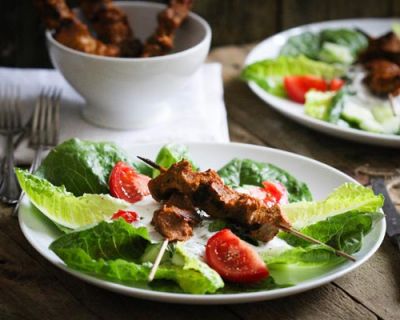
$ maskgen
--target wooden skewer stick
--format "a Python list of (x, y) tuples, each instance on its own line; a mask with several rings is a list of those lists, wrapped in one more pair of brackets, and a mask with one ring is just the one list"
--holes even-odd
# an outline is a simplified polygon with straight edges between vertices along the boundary
[[(335, 254), (339, 256), (341, 256), (351, 261), (355, 262), (356, 260), (354, 257), (340, 250), (338, 250), (318, 240), (304, 234), (294, 229), (287, 226), (281, 225), (277, 226), (284, 231), (293, 235), (297, 237), (312, 243), (321, 245), (329, 248), (333, 250), (334, 250)], [(150, 166), (157, 169), (161, 172), (164, 172), (168, 170), (166, 169), (152, 161), (146, 158), (140, 157), (138, 155), (138, 158)], [(163, 251), (161, 256), (161, 258), (164, 253)], [(160, 254), (162, 250), (161, 249), (159, 254)], [(164, 240), (167, 241), (169, 240)]]
[(342, 251), (336, 249), (318, 240), (304, 234), (292, 228), (287, 227), (283, 225), (279, 225), (279, 228), (286, 232), (295, 236), (302, 239), (312, 243), (322, 245), (331, 249), (333, 249), (336, 255), (341, 256), (345, 258), (354, 262), (357, 260), (352, 256)]
[(164, 254), (167, 248), (169, 241), (168, 239), (165, 239), (163, 242), (159, 252), (155, 260), (149, 275), (148, 278), (148, 282), (150, 282), (153, 280), (159, 265)]
[(161, 172), (166, 172), (167, 170), (167, 169), (161, 166), (149, 159), (139, 156), (136, 157), (141, 160), (151, 167), (152, 167), (160, 171)]
[[(150, 282), (153, 280), (160, 263), (169, 243), (169, 239), (164, 239), (164, 240), (161, 247), (159, 252), (155, 260), (149, 275), (148, 278), (148, 282)], [(138, 156), (136, 157), (138, 158), (148, 165), (160, 171), (161, 172), (165, 172), (168, 170), (149, 159)]]

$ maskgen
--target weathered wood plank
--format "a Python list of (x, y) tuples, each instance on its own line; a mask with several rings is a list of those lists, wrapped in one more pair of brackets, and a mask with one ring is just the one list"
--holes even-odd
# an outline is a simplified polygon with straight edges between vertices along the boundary
[(205, 17), (212, 27), (213, 33), (213, 45), (224, 45), (234, 43), (245, 43), (264, 38), (276, 32), (279, 24), (279, 5), (279, 1), (271, 0), (267, 1), (263, 0), (252, 0), (245, 3), (241, 0), (204, 0), (200, 1), (195, 1), (193, 11)]
[(0, 230), (0, 319), (18, 318), (21, 319), (25, 318), (30, 319), (67, 319), (73, 314), (80, 319), (97, 319), (93, 315), (84, 308), (69, 292), (62, 288), (61, 284), (27, 254), (6, 234)]
[(257, 145), (265, 145), (262, 141), (253, 135), (251, 134), (232, 119), (229, 119), (229, 128), (230, 140), (233, 142), (247, 143)]
[(384, 243), (375, 255), (366, 263), (359, 268), (335, 282), (338, 286), (357, 299), (361, 303), (376, 314), (383, 319), (399, 319), (400, 311), (400, 275), (399, 271), (400, 265), (400, 254), (397, 247), (392, 244), (389, 239), (385, 239)]
[(317, 319), (332, 320), (345, 320), (352, 319), (356, 320), (377, 319), (374, 314), (360, 304), (356, 302), (338, 288), (331, 284), (326, 285), (326, 286), (312, 290), (308, 292), (289, 297), (283, 298), (278, 300), (262, 302), (258, 303), (234, 306), (235, 312), (245, 319), (263, 319), (267, 320), (282, 319), (290, 319), (313, 320)]
[(344, 0), (330, 1), (308, 0), (303, 1), (291, 0), (284, 0), (281, 2), (282, 6), (282, 29), (285, 29), (309, 23), (327, 20), (352, 18), (373, 17), (387, 17), (394, 16), (400, 12), (397, 10), (393, 10), (392, 1), (380, 1), (378, 5), (377, 0), (352, 1)]

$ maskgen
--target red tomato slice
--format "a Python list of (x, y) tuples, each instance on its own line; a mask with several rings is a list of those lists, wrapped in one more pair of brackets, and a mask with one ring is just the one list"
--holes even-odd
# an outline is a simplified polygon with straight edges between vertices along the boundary
[(265, 197), (264, 202), (268, 205), (279, 204), (283, 204), (288, 203), (288, 196), (287, 191), (284, 185), (279, 182), (274, 182), (264, 181), (262, 183), (267, 194), (266, 199)]
[(288, 203), (288, 194), (286, 189), (284, 185), (279, 182), (275, 182), (263, 181), (263, 187), (255, 187), (247, 190), (252, 197), (262, 200), (269, 207), (276, 204), (284, 204)]
[(249, 245), (234, 234), (228, 229), (223, 229), (214, 235), (208, 240), (205, 253), (206, 255), (206, 260), (210, 267), (216, 271), (226, 280), (239, 283), (250, 283), (257, 282), (268, 277), (270, 275), (266, 265), (254, 249)]
[(284, 86), (287, 93), (290, 99), (296, 102), (304, 104), (305, 100), (305, 94), (311, 89), (315, 89), (319, 91), (326, 91), (328, 86), (326, 81), (322, 78), (315, 76), (306, 75), (308, 76), (288, 76), (284, 77)]
[(329, 89), (333, 91), (337, 91), (341, 89), (344, 84), (344, 80), (337, 78), (332, 80), (331, 81), (329, 85)]
[(119, 211), (115, 213), (112, 217), (112, 220), (116, 220), (120, 218), (123, 218), (126, 222), (131, 223), (132, 223), (138, 220), (138, 215), (136, 212), (132, 211), (119, 210)]
[(110, 192), (113, 196), (127, 201), (131, 203), (134, 203), (141, 200), (145, 196), (150, 194), (148, 187), (149, 177), (142, 174), (136, 172), (134, 168), (125, 163), (120, 161), (114, 167), (110, 175), (109, 182)]

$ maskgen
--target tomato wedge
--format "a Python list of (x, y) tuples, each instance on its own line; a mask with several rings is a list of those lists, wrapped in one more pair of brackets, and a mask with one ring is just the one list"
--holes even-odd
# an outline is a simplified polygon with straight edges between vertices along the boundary
[(296, 102), (304, 104), (305, 100), (305, 94), (311, 89), (315, 89), (319, 91), (326, 91), (328, 87), (327, 82), (322, 78), (315, 76), (308, 75), (304, 76), (288, 76), (284, 77), (284, 86), (288, 96), (292, 100)]
[(286, 189), (284, 185), (279, 182), (262, 181), (263, 187), (255, 187), (248, 190), (250, 195), (254, 197), (263, 201), (269, 207), (275, 204), (284, 204), (288, 203), (288, 194)]
[(284, 185), (279, 182), (275, 182), (266, 181), (262, 182), (262, 183), (264, 187), (263, 189), (267, 194), (268, 195), (264, 198), (264, 202), (268, 205), (279, 204), (283, 204), (288, 203), (288, 196), (287, 191)]
[(333, 91), (337, 91), (341, 89), (344, 84), (344, 80), (337, 78), (336, 78), (332, 80), (331, 81), (329, 85), (329, 89)]
[(119, 211), (114, 214), (113, 213), (112, 220), (116, 220), (120, 218), (123, 218), (126, 222), (131, 223), (132, 223), (138, 220), (138, 215), (137, 213), (133, 211), (119, 210)]
[(234, 234), (228, 229), (223, 229), (215, 234), (208, 240), (205, 253), (206, 255), (206, 260), (209, 266), (219, 273), (222, 278), (229, 281), (239, 283), (254, 283), (266, 278), (269, 276), (269, 272), (264, 262), (253, 248)]
[(134, 203), (141, 200), (145, 196), (150, 194), (148, 187), (149, 177), (139, 173), (135, 171), (135, 169), (129, 165), (121, 161), (114, 166), (110, 175), (109, 182), (110, 192), (113, 196), (127, 201), (131, 203)]

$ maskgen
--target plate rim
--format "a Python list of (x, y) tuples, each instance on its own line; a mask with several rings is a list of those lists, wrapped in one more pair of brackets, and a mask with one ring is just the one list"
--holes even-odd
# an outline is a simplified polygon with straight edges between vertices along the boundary
[[(400, 147), (400, 135), (380, 134), (352, 128), (346, 128), (324, 121), (313, 118), (302, 113), (295, 113), (285, 109), (282, 105), (287, 104), (301, 108), (303, 105), (296, 103), (292, 101), (275, 96), (265, 91), (253, 81), (247, 81), (247, 84), (253, 93), (263, 101), (267, 106), (272, 108), (287, 117), (302, 125), (317, 131), (323, 132), (329, 135), (348, 140), (377, 145), (398, 148)], [(256, 61), (253, 57), (260, 48), (264, 47), (267, 42), (271, 42), (280, 37), (285, 37), (286, 39), (293, 34), (299, 33), (306, 28), (314, 28), (321, 29), (330, 25), (341, 23), (345, 25), (363, 23), (389, 23), (397, 20), (394, 18), (386, 18), (373, 17), (369, 18), (365, 18), (343, 19), (323, 21), (306, 24), (287, 29), (273, 35), (262, 40), (255, 45), (246, 56), (244, 63), (245, 66)], [(363, 141), (359, 141), (360, 137)]]
[[(29, 211), (32, 205), (26, 196), (22, 202), (18, 214), (19, 226), (24, 236), (29, 243), (39, 254), (53, 265), (83, 281), (108, 290), (136, 298), (170, 303), (212, 305), (217, 304), (228, 304), (253, 302), (270, 300), (293, 295), (324, 285), (354, 270), (371, 258), (379, 248), (384, 238), (386, 230), (386, 223), (385, 219), (381, 219), (375, 227), (376, 228), (381, 224), (381, 229), (375, 243), (365, 255), (354, 263), (348, 262), (344, 262), (347, 266), (344, 270), (340, 270), (320, 279), (313, 279), (307, 280), (295, 286), (262, 291), (228, 294), (207, 294), (203, 295), (197, 294), (173, 293), (137, 288), (103, 279), (68, 268), (59, 257), (55, 259), (48, 255), (49, 248), (44, 249), (37, 245), (25, 222), (25, 211)], [(320, 166), (352, 182), (359, 184), (356, 180), (337, 169), (319, 161), (302, 155), (282, 150), (262, 146), (243, 143), (231, 142), (183, 142), (181, 143), (190, 146), (200, 146), (217, 145), (223, 147), (236, 147), (274, 153), (288, 157), (309, 161), (314, 165)], [(135, 144), (126, 150), (129, 155), (131, 149), (137, 147), (148, 148), (165, 145), (162, 143), (144, 143), (142, 144)]]

